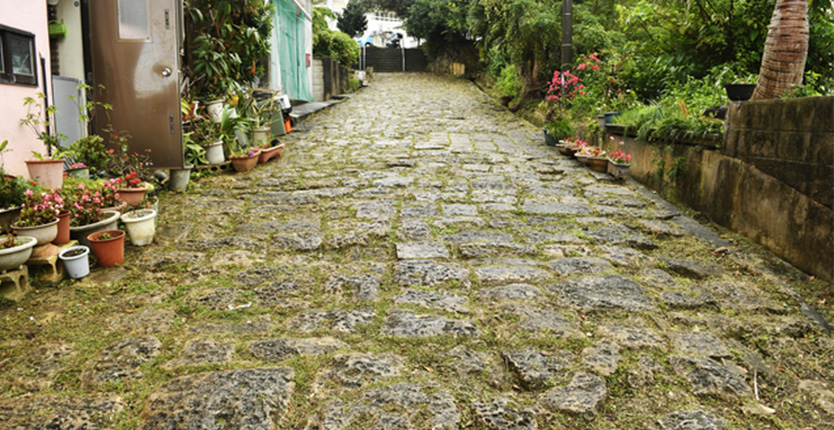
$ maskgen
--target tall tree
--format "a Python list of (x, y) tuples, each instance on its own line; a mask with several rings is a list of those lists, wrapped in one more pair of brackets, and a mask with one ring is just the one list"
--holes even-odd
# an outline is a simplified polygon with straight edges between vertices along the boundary
[(352, 37), (355, 37), (364, 33), (367, 28), (367, 20), (364, 8), (356, 1), (351, 1), (345, 8), (337, 22), (338, 29)]
[(809, 41), (808, 0), (778, 0), (775, 7), (768, 32), (756, 89), (751, 99), (765, 99), (776, 98), (791, 90), (794, 85), (801, 84), (808, 52)]

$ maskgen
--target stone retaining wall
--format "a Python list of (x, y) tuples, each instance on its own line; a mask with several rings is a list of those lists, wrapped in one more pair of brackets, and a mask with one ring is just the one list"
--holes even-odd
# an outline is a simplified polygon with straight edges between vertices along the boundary
[[(615, 136), (616, 140), (626, 141), (624, 150), (633, 154), (633, 162), (629, 172), (634, 179), (656, 190), (670, 191), (675, 198), (705, 215), (715, 222), (754, 240), (799, 268), (830, 282), (834, 281), (834, 213), (831, 206), (834, 187), (834, 96), (799, 99), (750, 102), (730, 108), (725, 147), (720, 149), (683, 143), (648, 143), (629, 137)], [(606, 145), (611, 149), (617, 144), (606, 138)]]

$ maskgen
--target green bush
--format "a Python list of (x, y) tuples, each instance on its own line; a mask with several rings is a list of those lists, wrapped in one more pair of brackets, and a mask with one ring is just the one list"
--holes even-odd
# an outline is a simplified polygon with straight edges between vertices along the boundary
[(330, 46), (330, 57), (339, 62), (343, 65), (349, 68), (358, 62), (360, 51), (357, 42), (353, 40), (350, 36), (340, 31), (332, 32), (332, 40)]
[(500, 76), (494, 85), (493, 89), (502, 96), (515, 98), (520, 94), (523, 84), (522, 80), (518, 73), (517, 67), (512, 64), (504, 66), (500, 73)]

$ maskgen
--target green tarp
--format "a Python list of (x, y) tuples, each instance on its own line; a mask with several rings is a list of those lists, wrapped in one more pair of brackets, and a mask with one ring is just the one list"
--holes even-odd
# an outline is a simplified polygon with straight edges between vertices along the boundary
[(274, 25), (277, 44), (277, 60), (284, 92), (292, 99), (301, 100), (310, 102), (314, 101), (308, 77), (311, 69), (307, 66), (306, 49), (306, 29), (308, 25), (305, 15), (292, 0), (273, 0), (275, 7)]

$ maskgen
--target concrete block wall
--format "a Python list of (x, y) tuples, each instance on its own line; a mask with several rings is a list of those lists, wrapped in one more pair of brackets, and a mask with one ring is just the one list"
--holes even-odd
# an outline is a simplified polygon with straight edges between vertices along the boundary
[(757, 101), (730, 106), (724, 154), (741, 159), (827, 207), (834, 209), (834, 97), (813, 97), (798, 99)]
[[(834, 188), (834, 142), (831, 137), (834, 126), (834, 96), (802, 99), (748, 102), (730, 109), (724, 148), (675, 142), (644, 142), (631, 137), (615, 135), (615, 141), (625, 141), (624, 150), (633, 156), (629, 174), (636, 180), (657, 191), (672, 191), (676, 199), (698, 211), (716, 223), (750, 238), (802, 270), (834, 283), (834, 211), (830, 205)], [(679, 175), (674, 182), (657, 174), (660, 159), (665, 161), (666, 175), (673, 164), (680, 165)], [(603, 141), (611, 146), (607, 137)]]

